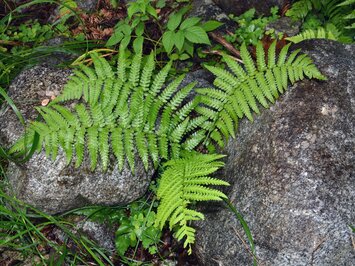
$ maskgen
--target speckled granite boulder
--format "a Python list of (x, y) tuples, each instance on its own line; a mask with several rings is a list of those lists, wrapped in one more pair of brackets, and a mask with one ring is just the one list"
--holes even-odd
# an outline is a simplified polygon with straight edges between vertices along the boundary
[[(330, 80), (323, 82), (306, 80), (295, 84), (270, 110), (266, 110), (252, 123), (243, 120), (240, 125), (238, 137), (228, 143), (223, 153), (228, 155), (224, 171), (220, 176), (232, 184), (226, 191), (234, 205), (242, 213), (250, 228), (255, 240), (256, 252), (260, 265), (311, 265), (318, 266), (355, 265), (354, 235), (348, 225), (355, 225), (355, 56), (355, 45), (343, 45), (339, 43), (319, 40), (303, 42), (299, 46), (314, 59), (316, 64)], [(244, 237), (243, 231), (239, 223), (229, 211), (217, 205), (203, 207), (207, 213), (205, 221), (199, 224), (195, 252), (199, 257), (201, 265), (252, 265), (252, 258), (238, 237), (235, 230)]]
[(211, 0), (193, 0), (192, 3), (192, 9), (190, 13), (189, 12), (190, 16), (196, 16), (200, 17), (203, 21), (211, 20), (224, 21), (228, 21), (229, 19), (227, 14)]
[(256, 0), (213, 0), (218, 6), (222, 8), (223, 11), (229, 14), (241, 15), (243, 13), (248, 10), (252, 8), (255, 8), (257, 13), (259, 14), (268, 15), (270, 14), (270, 8), (276, 6), (280, 7), (281, 8), (289, 1), (285, 0), (262, 0), (264, 1)]
[[(10, 164), (6, 173), (13, 188), (13, 193), (20, 199), (50, 214), (63, 212), (75, 208), (90, 205), (116, 205), (128, 203), (142, 196), (146, 190), (153, 172), (146, 173), (142, 164), (137, 160), (135, 175), (131, 173), (127, 165), (120, 173), (114, 159), (107, 172), (103, 172), (98, 169), (94, 172), (90, 171), (89, 161), (85, 161), (79, 169), (75, 169), (72, 165), (66, 166), (64, 154), (60, 152), (55, 162), (45, 157), (45, 152), (36, 153), (28, 162), (23, 165)], [(26, 119), (33, 120), (37, 117), (33, 106), (40, 105), (43, 100), (59, 93), (71, 72), (42, 65), (22, 72), (14, 81), (8, 90), (10, 95)], [(0, 111), (0, 144), (5, 145), (13, 143), (23, 132), (23, 128), (15, 115), (10, 108)]]
[(301, 22), (292, 20), (290, 17), (281, 17), (275, 21), (268, 24), (265, 29), (266, 31), (273, 30), (276, 35), (279, 34), (284, 34), (284, 36), (288, 36), (288, 37), (292, 36), (297, 35), (300, 31)]

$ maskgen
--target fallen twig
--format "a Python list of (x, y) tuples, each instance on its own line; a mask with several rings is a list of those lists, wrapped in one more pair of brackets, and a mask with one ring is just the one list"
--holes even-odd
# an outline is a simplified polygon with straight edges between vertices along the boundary
[[(207, 54), (211, 54), (223, 56), (223, 53), (221, 51), (215, 50), (203, 50), (202, 53)], [(236, 57), (232, 56), (229, 56), (236, 61), (241, 62), (239, 63), (243, 63), (244, 62), (240, 59)]]
[(241, 57), (240, 53), (235, 47), (219, 34), (212, 32), (209, 33), (209, 34), (212, 38), (214, 40), (222, 45), (230, 52), (235, 56), (240, 59), (241, 59)]

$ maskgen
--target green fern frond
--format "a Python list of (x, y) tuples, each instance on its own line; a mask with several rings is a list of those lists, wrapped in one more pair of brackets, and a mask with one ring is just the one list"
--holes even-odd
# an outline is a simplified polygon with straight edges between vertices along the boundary
[(188, 205), (193, 201), (221, 200), (226, 197), (224, 193), (206, 186), (211, 185), (229, 185), (227, 182), (214, 178), (208, 176), (216, 171), (224, 165), (220, 160), (224, 155), (209, 154), (209, 155), (196, 153), (185, 158), (179, 159), (171, 160), (164, 164), (164, 171), (161, 177), (160, 184), (157, 193), (157, 195), (160, 200), (155, 225), (162, 229), (168, 221), (171, 229), (176, 226), (179, 227), (174, 236), (179, 240), (184, 239), (184, 247), (189, 247), (189, 254), (191, 254), (191, 246), (195, 240), (195, 229), (188, 225), (191, 221), (204, 219), (203, 214), (197, 211), (188, 208)]
[[(281, 93), (287, 89), (289, 80), (292, 84), (295, 82), (302, 79), (306, 76), (309, 78), (326, 79), (317, 69), (307, 55), (299, 55), (299, 49), (287, 56), (290, 45), (284, 46), (277, 59), (276, 52), (276, 41), (270, 45), (266, 56), (261, 42), (256, 46), (256, 56), (257, 60), (255, 65), (244, 43), (241, 48), (241, 57), (245, 65), (245, 69), (230, 57), (225, 55), (224, 59), (228, 66), (230, 71), (212, 66), (205, 67), (216, 76), (214, 84), (219, 90), (213, 89), (199, 89), (195, 91), (200, 95), (201, 105), (195, 109), (198, 114), (205, 119), (203, 123), (200, 127), (205, 130), (208, 137), (205, 141), (205, 144), (209, 143), (210, 138), (220, 146), (224, 144), (222, 136), (226, 139), (230, 136), (234, 137), (237, 125), (239, 119), (245, 116), (250, 120), (253, 120), (252, 112), (259, 113), (258, 102), (267, 109), (269, 106), (268, 102), (274, 103)], [(265, 59), (267, 55), (267, 64)]]
[[(354, 0), (300, 0), (292, 4), (291, 8), (286, 12), (286, 15), (295, 19), (304, 19), (309, 14), (314, 11), (322, 15), (322, 20), (325, 20), (324, 27), (332, 23), (335, 27), (337, 32), (341, 32), (341, 37), (337, 38), (338, 40), (346, 42), (351, 42), (351, 37), (348, 36), (346, 30), (349, 29), (353, 29), (353, 21), (351, 21), (354, 17)], [(336, 31), (331, 30), (332, 34), (336, 37), (339, 37), (333, 33)], [(325, 32), (330, 32), (327, 28)], [(312, 34), (309, 31), (308, 34)], [(317, 36), (316, 34), (313, 35)]]
[[(107, 170), (111, 151), (117, 159), (119, 170), (122, 170), (126, 160), (133, 173), (136, 163), (136, 156), (140, 158), (146, 170), (148, 169), (151, 161), (155, 167), (161, 159), (178, 158), (182, 148), (182, 140), (188, 137), (186, 133), (194, 127), (190, 125), (190, 114), (198, 103), (194, 100), (186, 100), (194, 86), (194, 82), (180, 89), (184, 76), (180, 76), (164, 88), (172, 63), (167, 64), (162, 70), (155, 74), (154, 54), (151, 54), (143, 65), (142, 54), (137, 54), (128, 60), (122, 47), (119, 54), (119, 62), (116, 72), (106, 60), (95, 53), (90, 53), (94, 67), (80, 66), (64, 88), (62, 94), (55, 99), (49, 106), (37, 108), (44, 121), (32, 123), (29, 129), (31, 133), (27, 138), (33, 137), (33, 132), (37, 132), (40, 136), (39, 151), (43, 146), (47, 155), (55, 159), (58, 153), (58, 145), (62, 147), (69, 164), (76, 157), (75, 166), (80, 167), (84, 160), (85, 150), (89, 154), (91, 171), (95, 169), (100, 161), (103, 170)], [(24, 140), (22, 140), (12, 148), (13, 153), (24, 148)], [(61, 103), (71, 103), (74, 101), (72, 110), (59, 104)], [(199, 144), (194, 139), (195, 146)]]
[(344, 0), (344, 1), (337, 5), (338, 6), (345, 6), (353, 4), (355, 4), (355, 0)]
[(309, 13), (309, 12), (313, 10), (317, 11), (321, 13), (325, 16), (332, 20), (344, 11), (341, 7), (353, 4), (353, 0), (349, 0), (342, 4), (342, 0), (300, 0), (294, 3), (293, 3), (291, 7), (286, 13), (287, 16), (297, 19), (302, 19), (306, 17)]
[(347, 26), (345, 26), (345, 29), (350, 30), (354, 30), (355, 28), (355, 22), (353, 21), (355, 18), (355, 11), (354, 7), (355, 3), (355, 0), (346, 0), (337, 5), (339, 7), (343, 7), (347, 8), (347, 7), (351, 10), (350, 13), (349, 13), (342, 17), (345, 21), (350, 22), (345, 24), (347, 24)]
[(321, 27), (316, 30), (311, 30), (311, 29), (303, 31), (301, 33), (291, 37), (285, 39), (294, 43), (298, 43), (305, 40), (312, 39), (324, 39), (337, 40), (337, 39), (336, 35), (335, 37), (332, 31), (327, 31), (322, 27)]
[(292, 4), (292, 6), (286, 13), (287, 16), (291, 17), (296, 19), (305, 18), (309, 12), (313, 9), (313, 5), (315, 5), (311, 2), (316, 2), (318, 1), (306, 0), (301, 0)]

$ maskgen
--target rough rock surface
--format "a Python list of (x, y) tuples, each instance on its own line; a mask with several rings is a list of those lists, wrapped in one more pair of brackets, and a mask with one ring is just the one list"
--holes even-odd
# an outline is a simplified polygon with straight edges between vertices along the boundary
[(229, 14), (227, 11), (225, 12), (211, 0), (193, 0), (192, 3), (192, 9), (190, 13), (189, 14), (190, 17), (198, 17), (202, 18), (202, 21), (215, 20), (225, 23), (222, 26), (217, 29), (217, 32), (223, 32), (227, 30), (232, 31), (234, 31), (236, 27), (236, 23), (229, 18), (228, 15)]
[[(252, 123), (243, 120), (240, 125), (238, 137), (228, 143), (224, 151), (227, 156), (225, 169), (219, 176), (232, 184), (226, 191), (234, 205), (242, 213), (250, 228), (254, 238), (259, 265), (315, 265), (320, 266), (355, 265), (354, 235), (349, 227), (355, 223), (355, 66), (355, 45), (345, 45), (329, 41), (306, 41), (299, 46), (314, 59), (316, 64), (329, 80), (324, 82), (307, 80), (295, 84), (270, 110), (266, 110)], [(237, 235), (245, 236), (238, 221), (227, 209), (217, 205), (203, 207), (207, 213), (205, 221), (199, 223), (195, 252), (199, 257), (201, 265), (252, 265), (252, 258)]]
[[(13, 189), (13, 193), (20, 199), (50, 214), (63, 212), (75, 208), (90, 205), (113, 205), (126, 204), (142, 196), (147, 189), (152, 173), (146, 173), (142, 164), (137, 161), (137, 166), (134, 176), (126, 165), (121, 173), (118, 170), (117, 164), (113, 161), (108, 171), (104, 173), (99, 170), (91, 173), (88, 161), (84, 161), (83, 165), (77, 170), (72, 165), (66, 166), (64, 154), (60, 151), (56, 160), (52, 161), (46, 157), (44, 152), (34, 154), (28, 162), (23, 165), (10, 164), (7, 173), (8, 177)], [(71, 72), (42, 65), (22, 72), (13, 82), (9, 89), (10, 95), (26, 119), (34, 120), (37, 116), (34, 106), (40, 105), (41, 101), (59, 93)], [(23, 132), (23, 127), (11, 109), (8, 107), (0, 112), (0, 143), (5, 146), (13, 143)]]
[(85, 220), (77, 225), (78, 229), (84, 233), (91, 239), (95, 241), (95, 242), (99, 244), (99, 246), (103, 248), (111, 254), (115, 253), (115, 229), (111, 226), (107, 224), (88, 220)]
[(94, 10), (98, 3), (98, 0), (79, 0), (77, 1), (76, 2), (78, 7), (82, 10), (87, 11), (89, 12)]
[(300, 31), (301, 22), (299, 21), (294, 21), (289, 17), (282, 17), (277, 20), (268, 24), (265, 29), (266, 31), (270, 30), (274, 30), (275, 34), (283, 33), (289, 37), (292, 36), (297, 35)]
[(212, 0), (227, 13), (230, 14), (232, 13), (236, 15), (240, 15), (246, 11), (252, 8), (255, 8), (257, 13), (259, 14), (268, 15), (270, 14), (270, 8), (274, 6), (279, 6), (277, 7), (282, 8), (285, 3), (287, 3), (287, 0), (266, 0), (262, 1), (258, 0)]

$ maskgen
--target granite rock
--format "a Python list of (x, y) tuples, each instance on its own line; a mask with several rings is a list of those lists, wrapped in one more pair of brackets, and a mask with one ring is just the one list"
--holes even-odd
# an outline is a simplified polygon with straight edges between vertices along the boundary
[[(9, 164), (7, 174), (9, 181), (12, 186), (12, 191), (16, 197), (50, 214), (60, 213), (75, 208), (91, 205), (117, 205), (126, 204), (142, 196), (148, 187), (153, 171), (146, 172), (141, 162), (137, 161), (135, 172), (133, 175), (126, 163), (121, 173), (113, 158), (106, 173), (97, 168), (94, 172), (90, 171), (89, 161), (85, 159), (82, 166), (76, 170), (72, 164), (67, 167), (64, 154), (60, 151), (55, 161), (46, 157), (44, 151), (34, 154), (30, 160), (23, 165)], [(67, 70), (57, 69), (44, 65), (40, 65), (24, 71), (14, 80), (9, 89), (10, 96), (24, 116), (26, 120), (34, 120), (37, 114), (33, 107), (40, 105), (43, 100), (48, 100), (53, 96), (58, 95), (68, 78), (71, 72)], [(11, 109), (8, 107), (0, 111), (0, 143), (4, 146), (12, 144), (23, 132), (23, 128), (18, 119)]]
[[(307, 80), (297, 83), (271, 108), (262, 112), (253, 123), (244, 120), (240, 123), (238, 137), (229, 141), (223, 152), (227, 156), (225, 169), (219, 176), (232, 184), (225, 190), (233, 204), (243, 215), (249, 226), (254, 238), (259, 265), (315, 265), (320, 266), (355, 265), (354, 235), (349, 227), (355, 223), (355, 66), (355, 45), (344, 45), (336, 42), (323, 40), (305, 41), (294, 48), (301, 48), (312, 57), (322, 73), (328, 77), (328, 81)], [(201, 207), (206, 213), (206, 220), (198, 223), (195, 253), (199, 258), (201, 265), (252, 265), (252, 258), (238, 236), (244, 237), (243, 229), (236, 218), (223, 206), (210, 204)]]
[(213, 0), (223, 11), (229, 14), (233, 14), (238, 16), (240, 15), (246, 11), (254, 7), (259, 15), (263, 14), (264, 15), (270, 15), (270, 11), (271, 7), (278, 6), (280, 9), (289, 1), (285, 0), (266, 0), (262, 1), (258, 0)]
[(215, 20), (224, 23), (222, 26), (217, 29), (217, 32), (224, 32), (229, 31), (233, 32), (236, 28), (236, 23), (228, 17), (229, 12), (223, 10), (211, 0), (193, 0), (192, 3), (192, 8), (189, 14), (190, 17), (199, 17), (203, 20), (201, 21)]
[(287, 17), (282, 17), (277, 20), (268, 24), (265, 29), (265, 31), (273, 30), (276, 35), (281, 33), (289, 37), (296, 35), (300, 32), (301, 21), (293, 21), (291, 18)]
[(115, 245), (115, 228), (112, 226), (105, 223), (87, 220), (86, 220), (77, 224), (77, 226), (78, 230), (82, 232), (91, 239), (95, 241), (99, 246), (103, 248), (111, 254), (114, 254), (115, 250), (116, 250)]

